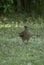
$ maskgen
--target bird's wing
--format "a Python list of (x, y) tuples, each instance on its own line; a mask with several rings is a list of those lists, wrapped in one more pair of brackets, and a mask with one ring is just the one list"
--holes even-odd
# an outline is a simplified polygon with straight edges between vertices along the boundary
[(18, 34), (20, 35), (18, 36), (23, 37), (24, 31)]

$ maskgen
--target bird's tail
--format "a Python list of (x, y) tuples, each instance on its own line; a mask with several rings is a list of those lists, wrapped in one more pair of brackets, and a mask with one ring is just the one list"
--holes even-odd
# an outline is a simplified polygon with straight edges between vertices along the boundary
[(23, 34), (19, 33), (19, 36), (22, 37), (22, 35)]

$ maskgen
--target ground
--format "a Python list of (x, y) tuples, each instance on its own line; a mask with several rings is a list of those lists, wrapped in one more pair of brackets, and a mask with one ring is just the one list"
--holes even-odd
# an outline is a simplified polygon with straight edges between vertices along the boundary
[[(42, 24), (34, 23), (36, 24), (30, 23), (27, 25), (30, 27), (30, 31), (34, 34), (37, 35), (35, 34), (40, 34), (40, 36), (35, 36), (31, 37), (28, 43), (26, 44), (22, 42), (21, 38), (20, 38), (18, 33), (22, 31), (23, 30), (23, 26), (17, 27), (16, 28), (14, 24), (11, 29), (11, 26), (6, 26), (6, 23), (4, 28), (2, 24), (1, 23), (0, 30), (0, 65), (44, 65), (44, 24)], [(9, 25), (11, 25), (10, 23)], [(2, 27), (1, 28), (1, 26), (2, 26)]]

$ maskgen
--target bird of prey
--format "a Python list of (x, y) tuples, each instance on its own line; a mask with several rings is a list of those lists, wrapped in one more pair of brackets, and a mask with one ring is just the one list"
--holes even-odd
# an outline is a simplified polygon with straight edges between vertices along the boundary
[(20, 33), (19, 34), (20, 38), (21, 37), (23, 41), (23, 43), (26, 39), (27, 41), (31, 38), (32, 34), (30, 31), (28, 26), (24, 26), (24, 31)]

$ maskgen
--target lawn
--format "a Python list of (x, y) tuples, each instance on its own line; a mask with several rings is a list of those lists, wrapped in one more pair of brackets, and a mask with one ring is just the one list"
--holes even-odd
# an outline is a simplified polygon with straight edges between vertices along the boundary
[[(32, 36), (27, 44), (23, 43), (20, 37), (19, 36), (19, 31), (20, 33), (23, 29), (23, 26), (15, 27), (15, 25), (11, 26), (13, 27), (9, 26), (11, 27), (6, 26), (6, 23), (4, 28), (2, 24), (0, 24), (1, 25), (0, 28), (0, 65), (44, 65), (44, 24), (43, 23), (39, 24), (38, 23), (32, 24), (34, 23), (29, 23), (28, 26), (30, 27), (30, 31), (34, 34), (37, 35), (35, 34), (40, 34), (40, 36)], [(10, 23), (9, 25), (11, 25)], [(1, 28), (1, 26), (2, 26), (2, 27)]]

